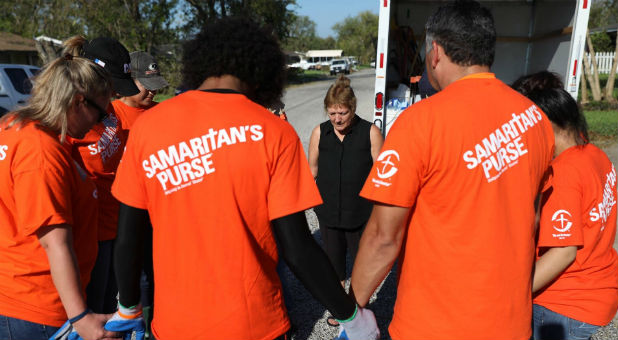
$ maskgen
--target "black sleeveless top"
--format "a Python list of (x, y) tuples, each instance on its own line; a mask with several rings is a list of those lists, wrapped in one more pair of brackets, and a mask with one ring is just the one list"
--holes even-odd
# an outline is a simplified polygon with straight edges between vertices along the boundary
[(372, 209), (372, 203), (358, 195), (361, 190), (372, 166), (370, 133), (371, 123), (359, 117), (355, 116), (348, 132), (341, 142), (337, 136), (330, 121), (325, 122), (320, 124), (320, 134), (318, 164), (318, 174), (316, 182), (324, 203), (314, 209), (321, 223), (329, 227), (345, 229), (352, 229), (362, 226), (368, 219)]

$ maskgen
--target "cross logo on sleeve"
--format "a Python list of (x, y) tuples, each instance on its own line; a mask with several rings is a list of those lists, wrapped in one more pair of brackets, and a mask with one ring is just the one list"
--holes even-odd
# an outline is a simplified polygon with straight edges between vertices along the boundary
[(398, 170), (396, 164), (399, 160), (399, 156), (397, 152), (393, 150), (386, 150), (379, 155), (376, 161), (380, 163), (377, 167), (377, 176), (382, 179), (385, 179), (393, 176)]
[(571, 215), (568, 211), (564, 210), (560, 209), (562, 210), (558, 210), (553, 214), (552, 219), (553, 225), (552, 225), (555, 230), (562, 233), (568, 231), (572, 226), (572, 222), (570, 221)]

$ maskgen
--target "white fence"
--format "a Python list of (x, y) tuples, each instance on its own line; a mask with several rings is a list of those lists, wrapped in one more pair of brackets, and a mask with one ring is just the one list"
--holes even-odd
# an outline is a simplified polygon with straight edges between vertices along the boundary
[[(595, 55), (596, 60), (599, 66), (599, 74), (609, 74), (611, 70), (615, 52), (596, 52)], [(590, 53), (586, 53), (586, 57), (590, 62)], [(594, 65), (591, 64), (592, 68), (593, 69), (594, 69)]]

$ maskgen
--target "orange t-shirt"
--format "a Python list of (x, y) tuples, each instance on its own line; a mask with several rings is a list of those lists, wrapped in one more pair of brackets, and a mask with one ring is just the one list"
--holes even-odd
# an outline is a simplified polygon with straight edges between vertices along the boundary
[(42, 227), (60, 224), (72, 225), (73, 245), (79, 266), (82, 288), (87, 286), (97, 253), (96, 189), (83, 170), (77, 168), (67, 151), (60, 143), (56, 134), (31, 122), (0, 131), (0, 226), (0, 310), (0, 314), (32, 322), (59, 327), (68, 319), (52, 279), (47, 255), (35, 233)]
[(531, 102), (488, 73), (478, 73), (460, 79), (433, 96), (410, 107), (394, 123), (361, 193), (362, 197), (386, 204), (412, 208), (399, 261), (400, 275), (394, 314), (389, 330), (393, 339), (529, 339), (531, 332), (531, 273), (534, 260), (534, 202), (543, 176), (551, 160), (553, 147), (553, 133), (547, 117)]
[(137, 120), (131, 131), (131, 136), (112, 189), (113, 195), (129, 206), (148, 210), (153, 226), (153, 256), (156, 286), (154, 303), (157, 307), (152, 326), (156, 339), (202, 339), (206, 336), (215, 339), (272, 339), (284, 333), (290, 327), (283, 301), (280, 282), (276, 272), (278, 256), (270, 221), (321, 204), (321, 199), (312, 177), (299, 139), (291, 126), (260, 106), (238, 93), (223, 90), (214, 92), (189, 91), (159, 104)]
[(153, 102), (150, 106), (145, 108), (139, 107), (133, 107), (125, 104), (125, 103), (118, 99), (111, 102), (112, 106), (114, 107), (114, 111), (119, 119), (121, 126), (121, 130), (128, 132), (131, 128), (137, 118), (145, 111), (155, 106), (158, 102)]
[(97, 186), (99, 196), (98, 241), (112, 240), (116, 238), (119, 203), (111, 194), (111, 188), (119, 162), (122, 157), (127, 138), (127, 131), (122, 131), (120, 121), (111, 104), (107, 107), (108, 115), (102, 122), (97, 124), (88, 132), (84, 138), (79, 140), (68, 137), (67, 141), (71, 145), (73, 158), (84, 169)]
[(616, 233), (616, 170), (603, 151), (591, 144), (583, 146), (572, 147), (562, 152), (552, 163), (553, 175), (550, 190), (545, 191), (541, 215), (538, 244), (538, 248), (551, 247), (578, 246), (576, 259), (561, 275), (534, 298), (533, 302), (561, 314), (586, 323), (602, 326), (608, 324), (616, 313), (618, 306), (618, 257), (613, 245)]

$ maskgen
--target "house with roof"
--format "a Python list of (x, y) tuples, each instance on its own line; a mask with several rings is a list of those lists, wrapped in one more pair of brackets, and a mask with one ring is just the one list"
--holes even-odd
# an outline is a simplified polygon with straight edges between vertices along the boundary
[(0, 63), (17, 64), (40, 65), (41, 63), (35, 43), (35, 40), (22, 37), (18, 35), (6, 32), (0, 32)]

